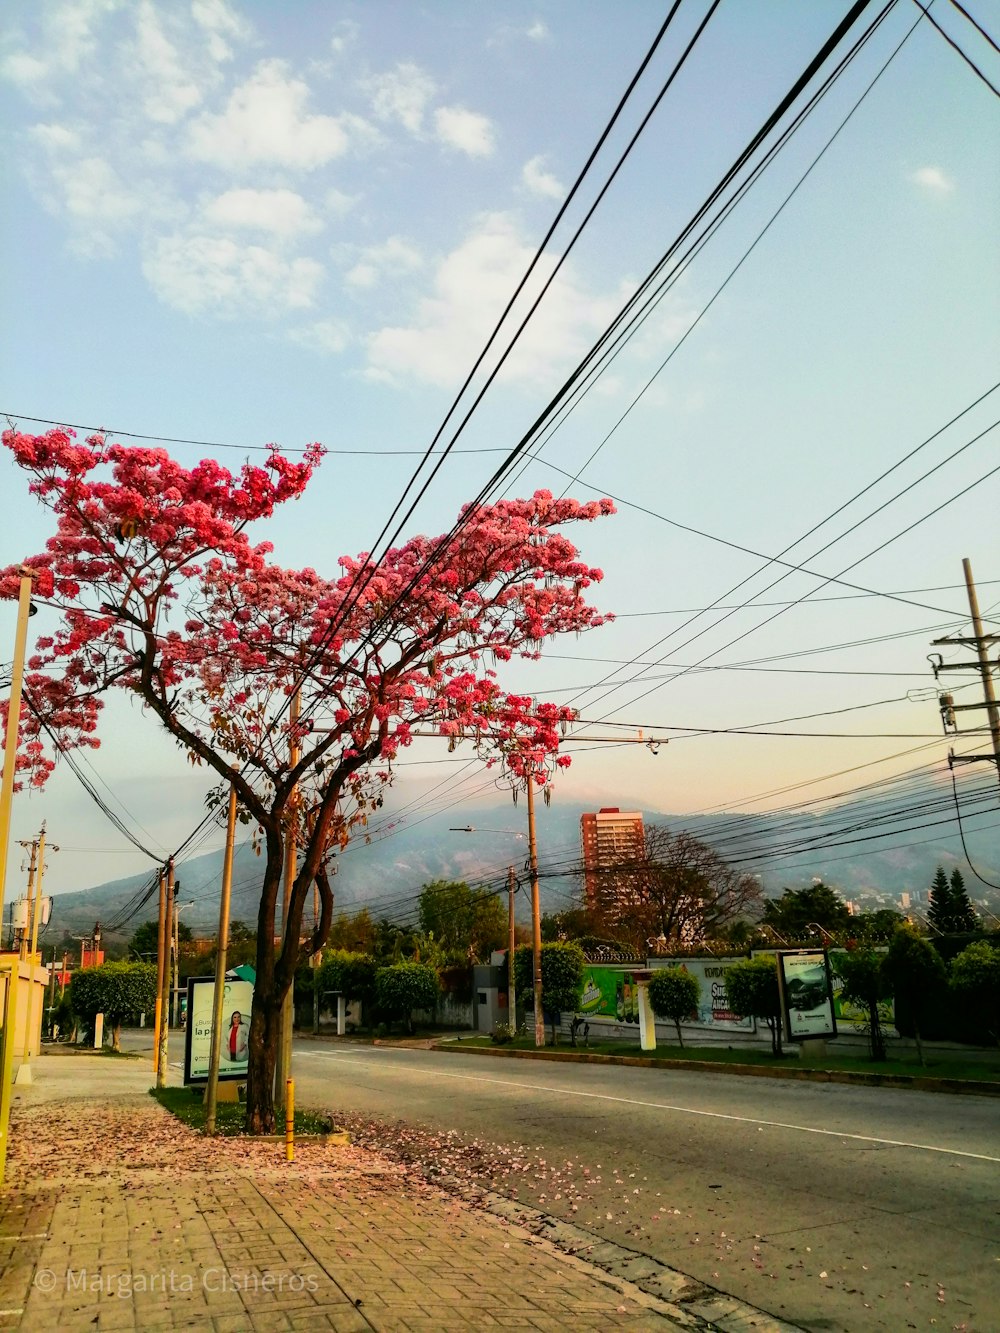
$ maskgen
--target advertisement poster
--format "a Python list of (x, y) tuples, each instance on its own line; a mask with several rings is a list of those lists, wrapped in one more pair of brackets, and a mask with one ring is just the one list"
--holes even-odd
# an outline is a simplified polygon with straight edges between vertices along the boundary
[(664, 966), (680, 966), (698, 980), (701, 987), (697, 1012), (684, 1023), (688, 1025), (752, 1033), (756, 1030), (754, 1019), (738, 1017), (729, 1009), (724, 980), (725, 974), (734, 964), (745, 960), (741, 958), (720, 958), (707, 958), (650, 959), (650, 968), (657, 969)]
[[(856, 1005), (842, 997), (843, 982), (837, 967), (840, 951), (831, 951), (829, 955), (831, 974), (834, 1013), (838, 1026), (844, 1026), (860, 1031), (867, 1031), (869, 1024), (869, 1015), (866, 1007)], [(878, 1002), (878, 1013), (883, 1027), (892, 1026), (894, 1022), (894, 1002), (892, 996)], [(888, 950), (881, 948), (875, 951), (884, 954)]]
[(830, 971), (825, 950), (801, 950), (793, 952), (778, 952), (777, 957), (786, 1033), (789, 1040), (837, 1036)]
[[(219, 1071), (220, 1080), (245, 1080), (247, 1076), (250, 1018), (254, 987), (246, 980), (233, 978), (225, 980), (222, 1018), (222, 1036)], [(212, 1019), (215, 988), (215, 978), (189, 978), (188, 988), (184, 1083), (189, 1084), (205, 1083), (208, 1078), (211, 1054)]]
[(585, 1018), (601, 1017), (623, 1023), (638, 1023), (639, 1010), (637, 989), (633, 983), (632, 972), (588, 963), (584, 972), (584, 988), (578, 1013)]

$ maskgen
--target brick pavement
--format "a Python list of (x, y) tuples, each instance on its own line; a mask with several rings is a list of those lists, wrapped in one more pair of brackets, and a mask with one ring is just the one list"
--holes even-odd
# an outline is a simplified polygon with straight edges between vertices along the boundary
[(392, 1330), (498, 1328), (601, 1330), (610, 1328), (709, 1327), (689, 1314), (564, 1255), (520, 1229), (471, 1208), (367, 1150), (302, 1145), (292, 1166), (284, 1162), (282, 1145), (206, 1139), (178, 1123), (135, 1086), (144, 1079), (134, 1061), (42, 1056), (33, 1088), (25, 1089), (14, 1109), (7, 1185), (0, 1195), (0, 1328), (75, 1330), (205, 1329), (220, 1333), (268, 1333), (272, 1330)]

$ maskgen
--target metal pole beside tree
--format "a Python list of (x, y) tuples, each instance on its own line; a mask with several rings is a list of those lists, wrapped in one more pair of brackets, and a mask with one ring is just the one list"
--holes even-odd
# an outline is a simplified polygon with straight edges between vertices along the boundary
[(529, 766), (526, 780), (529, 846), (529, 868), (531, 891), (534, 1013), (534, 1019), (536, 1047), (545, 1047), (545, 1030), (542, 994), (540, 904), (534, 794), (534, 770)]

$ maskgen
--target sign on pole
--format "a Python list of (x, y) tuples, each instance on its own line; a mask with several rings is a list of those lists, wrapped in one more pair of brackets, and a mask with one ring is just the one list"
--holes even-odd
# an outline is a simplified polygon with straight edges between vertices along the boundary
[(837, 1033), (830, 968), (826, 951), (819, 949), (805, 949), (793, 951), (781, 951), (777, 954), (778, 972), (786, 1037), (791, 1041), (807, 1038), (835, 1037)]
[[(248, 1066), (250, 1021), (254, 987), (248, 980), (227, 977), (224, 984), (223, 1021), (219, 1074), (220, 1080), (246, 1081)], [(215, 977), (188, 979), (184, 1085), (201, 1084), (208, 1082), (211, 1055), (212, 1023)]]

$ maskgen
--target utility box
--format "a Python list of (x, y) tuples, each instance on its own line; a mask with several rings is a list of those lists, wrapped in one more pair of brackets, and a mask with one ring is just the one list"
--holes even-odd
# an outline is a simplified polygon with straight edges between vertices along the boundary
[(506, 970), (505, 966), (487, 965), (476, 965), (473, 969), (473, 1007), (474, 1025), (477, 1031), (487, 1034), (492, 1033), (498, 1022), (507, 1023), (509, 1014)]

